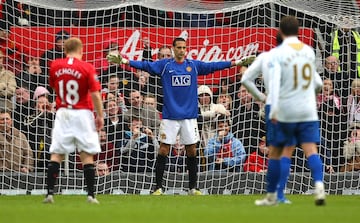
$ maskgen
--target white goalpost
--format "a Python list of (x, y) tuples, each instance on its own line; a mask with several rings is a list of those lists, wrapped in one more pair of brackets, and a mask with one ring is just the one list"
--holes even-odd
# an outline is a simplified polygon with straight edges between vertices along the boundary
[[(360, 169), (350, 169), (345, 167), (360, 165), (355, 157), (360, 157), (356, 143), (344, 152), (344, 142), (356, 140), (357, 122), (350, 119), (352, 111), (347, 103), (350, 95), (352, 82), (359, 78), (356, 61), (346, 61), (350, 65), (341, 64), (338, 73), (343, 79), (329, 75), (325, 69), (325, 58), (334, 54), (334, 31), (346, 27), (356, 32), (360, 26), (360, 5), (359, 1), (309, 0), (304, 1), (286, 0), (191, 1), (177, 0), (134, 0), (128, 1), (90, 0), (57, 1), (53, 0), (22, 0), (15, 2), (6, 0), (2, 7), (0, 46), (5, 56), (4, 67), (15, 74), (16, 89), (3, 97), (11, 103), (3, 106), (12, 113), (12, 126), (26, 135), (31, 151), (28, 155), (24, 151), (26, 146), (20, 146), (20, 161), (10, 152), (13, 145), (0, 142), (0, 194), (43, 194), (46, 190), (46, 166), (49, 159), (48, 151), (51, 141), (51, 131), (56, 111), (50, 108), (55, 96), (48, 85), (48, 69), (52, 59), (62, 57), (61, 44), (56, 50), (56, 41), (78, 36), (84, 43), (84, 60), (94, 64), (103, 88), (102, 92), (106, 117), (105, 136), (101, 138), (102, 152), (95, 157), (97, 164), (104, 163), (104, 167), (98, 164), (99, 175), (96, 179), (96, 194), (149, 194), (155, 185), (155, 160), (159, 143), (151, 139), (143, 142), (128, 140), (127, 136), (131, 130), (131, 120), (124, 114), (132, 109), (131, 95), (134, 90), (140, 91), (144, 110), (146, 97), (155, 98), (158, 118), (153, 119), (148, 109), (145, 117), (140, 117), (144, 126), (156, 133), (160, 126), (155, 124), (161, 119), (162, 97), (162, 88), (159, 80), (133, 68), (108, 64), (105, 58), (107, 53), (116, 51), (130, 60), (158, 60), (158, 54), (163, 47), (171, 47), (174, 38), (183, 37), (187, 42), (187, 58), (201, 60), (205, 62), (238, 60), (245, 56), (261, 53), (276, 46), (276, 36), (281, 16), (295, 15), (300, 23), (299, 39), (314, 47), (317, 57), (317, 70), (324, 80), (331, 79), (334, 91), (340, 102), (319, 101), (319, 116), (321, 120), (321, 142), (319, 149), (324, 165), (326, 191), (330, 194), (360, 194)], [(215, 119), (209, 119), (200, 114), (198, 122), (201, 138), (198, 148), (198, 188), (205, 194), (252, 194), (265, 192), (266, 172), (244, 171), (244, 165), (251, 153), (258, 151), (260, 142), (265, 133), (265, 125), (260, 105), (241, 91), (240, 78), (245, 68), (238, 67), (198, 77), (198, 85), (207, 85), (212, 92), (212, 103), (222, 103), (230, 111), (231, 131), (242, 143), (246, 154), (236, 166), (223, 166), (218, 170), (212, 170), (214, 160), (205, 156), (207, 137), (216, 132)], [(174, 145), (169, 156), (164, 176), (164, 187), (167, 194), (185, 194), (188, 187), (188, 177), (184, 152), (180, 145)], [(86, 190), (80, 162), (76, 154), (70, 154), (61, 166), (56, 192), (63, 194), (83, 194)], [(291, 172), (285, 193), (292, 194), (312, 194), (313, 185), (304, 155), (299, 147), (292, 159)], [(47, 95), (49, 108), (41, 108), (38, 95)], [(20, 166), (27, 166), (31, 170), (27, 172), (12, 168), (14, 162), (21, 162)], [(261, 78), (255, 81), (260, 89), (264, 89)], [(111, 88), (111, 82), (118, 86), (115, 96)], [(113, 114), (114, 108), (110, 105), (114, 101), (118, 111), (117, 115)], [(222, 82), (226, 88), (226, 92), (220, 92)], [(49, 92), (35, 91), (40, 86)], [(135, 146), (128, 148), (127, 143)]]

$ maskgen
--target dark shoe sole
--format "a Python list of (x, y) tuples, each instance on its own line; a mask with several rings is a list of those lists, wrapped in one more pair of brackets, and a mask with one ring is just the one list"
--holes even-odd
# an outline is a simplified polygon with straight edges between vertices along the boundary
[(323, 199), (317, 199), (319, 200), (315, 200), (315, 205), (318, 206), (324, 206), (325, 204), (325, 200)]

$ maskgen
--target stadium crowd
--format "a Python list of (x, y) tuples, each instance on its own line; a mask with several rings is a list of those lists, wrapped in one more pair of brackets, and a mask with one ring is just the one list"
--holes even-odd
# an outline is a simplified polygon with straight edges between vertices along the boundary
[[(238, 16), (222, 14), (206, 15), (159, 11), (139, 6), (135, 7), (106, 10), (77, 12), (71, 11), (47, 10), (6, 0), (2, 10), (0, 39), (0, 171), (43, 172), (47, 166), (53, 121), (56, 113), (52, 89), (48, 85), (48, 67), (52, 60), (65, 57), (62, 43), (72, 35), (64, 30), (56, 33), (54, 48), (37, 57), (31, 56), (21, 44), (11, 42), (7, 35), (12, 25), (31, 26), (98, 26), (106, 23), (116, 27), (129, 26), (142, 26), (140, 23), (171, 27), (200, 27), (219, 26), (232, 23)], [(138, 173), (153, 172), (159, 144), (157, 136), (162, 116), (162, 87), (158, 78), (149, 75), (149, 73), (121, 65), (109, 63), (106, 59), (107, 54), (119, 54), (120, 46), (115, 38), (103, 43), (103, 56), (95, 61), (94, 65), (101, 81), (105, 113), (105, 127), (99, 133), (102, 152), (94, 157), (99, 165), (97, 175), (102, 176), (114, 171), (134, 172)], [(265, 128), (263, 105), (255, 100), (239, 82), (246, 67), (242, 67), (236, 77), (217, 80), (218, 85), (198, 85), (199, 112), (198, 123), (201, 139), (197, 146), (199, 167), (201, 172), (212, 170), (234, 172), (250, 171), (255, 172), (266, 172), (267, 149), (264, 144)], [(328, 33), (327, 49), (323, 58), (324, 66), (321, 75), (324, 82), (323, 91), (318, 96), (318, 106), (321, 123), (321, 138), (320, 153), (328, 173), (343, 171), (360, 171), (360, 165), (360, 68), (359, 54), (360, 36), (357, 31), (346, 28), (340, 28)], [(171, 151), (168, 158), (167, 171), (178, 172), (186, 172), (184, 146), (178, 143), (171, 147)], [(160, 48), (156, 58), (150, 55), (152, 40), (144, 40), (143, 60), (156, 60), (172, 57), (171, 45)], [(290, 168), (295, 172), (308, 171), (302, 151), (297, 149)], [(70, 159), (73, 166), (80, 169), (78, 155), (72, 155)], [(264, 90), (261, 78), (255, 81), (259, 89)], [(9, 143), (13, 143), (17, 148), (16, 154), (12, 154)], [(14, 159), (14, 155), (22, 157)]]

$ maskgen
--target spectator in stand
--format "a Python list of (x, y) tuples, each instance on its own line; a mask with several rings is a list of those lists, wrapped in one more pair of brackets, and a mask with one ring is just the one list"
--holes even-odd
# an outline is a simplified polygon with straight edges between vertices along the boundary
[(143, 62), (144, 60), (152, 62), (153, 61), (152, 56), (152, 49), (150, 45), (150, 41), (148, 37), (144, 37), (142, 40), (143, 46), (143, 51), (142, 58)]
[(217, 118), (221, 115), (225, 115), (230, 116), (230, 112), (226, 110), (226, 108), (221, 104), (217, 104), (213, 103), (213, 98), (212, 100), (213, 95), (211, 90), (207, 85), (202, 85), (198, 87), (199, 115), (198, 122), (200, 137), (200, 146), (203, 150), (206, 147), (209, 140), (211, 138), (214, 136), (216, 131), (214, 126)]
[(11, 113), (0, 107), (0, 171), (15, 171), (17, 172), (28, 173), (33, 171), (33, 154), (26, 136), (17, 129), (12, 126)]
[(3, 56), (5, 57), (3, 61), (3, 65), (4, 67), (17, 75), (21, 72), (22, 69), (23, 59), (27, 54), (28, 56), (28, 50), (20, 44), (15, 42), (9, 38), (9, 34), (7, 29), (1, 29), (0, 27), (0, 52), (1, 50)]
[(350, 78), (349, 74), (341, 71), (339, 66), (340, 61), (334, 56), (328, 56), (325, 60), (324, 72), (322, 76), (323, 76), (324, 79), (331, 79), (334, 85), (334, 90), (337, 95), (341, 97), (342, 101), (342, 104), (346, 104), (347, 99), (350, 93), (350, 87), (353, 80), (353, 79)]
[(231, 126), (231, 122), (228, 116), (222, 115), (218, 119), (216, 125), (216, 130), (217, 132), (214, 137), (210, 138), (208, 143), (204, 150), (204, 154), (208, 159), (209, 170), (223, 170), (231, 172), (237, 172), (241, 171), (244, 162), (246, 158), (246, 153), (244, 147), (239, 139), (238, 139), (230, 132)]
[(110, 170), (108, 169), (110, 169), (107, 163), (103, 162), (96, 162), (95, 165), (95, 170), (96, 170), (95, 172), (96, 176), (100, 177), (109, 175), (110, 174)]
[(16, 77), (16, 81), (18, 86), (26, 87), (30, 91), (31, 97), (34, 95), (35, 89), (39, 86), (46, 86), (47, 80), (46, 81), (46, 77), (42, 72), (42, 68), (41, 70), (39, 58), (35, 57), (29, 57), (24, 67), (24, 70), (17, 76)]
[(348, 139), (344, 142), (343, 151), (345, 161), (344, 165), (340, 168), (340, 172), (359, 171), (360, 171), (360, 127), (358, 123), (357, 123), (350, 127), (350, 133)]
[(322, 93), (317, 96), (318, 110), (321, 126), (321, 144), (320, 150), (328, 151), (331, 155), (332, 159), (332, 164), (336, 166), (339, 164), (340, 152), (340, 142), (348, 137), (344, 134), (347, 128), (346, 122), (344, 123), (341, 122), (342, 109), (341, 102), (340, 98), (334, 93), (333, 88), (332, 81), (329, 79), (325, 79), (323, 82), (323, 86)]
[(266, 145), (266, 139), (264, 135), (260, 140), (258, 147), (258, 151), (256, 151), (250, 154), (247, 159), (244, 165), (244, 171), (247, 172), (265, 172), (267, 171), (268, 163), (268, 156), (267, 158), (268, 152), (268, 148)]
[(237, 91), (239, 90), (241, 86), (241, 82), (242, 76), (243, 76), (245, 72), (248, 68), (247, 66), (242, 66), (239, 68), (239, 72), (236, 74), (234, 82), (235, 83), (234, 90), (235, 95), (234, 102), (234, 107), (236, 108), (238, 107), (240, 102), (239, 101), (236, 92)]
[(152, 94), (146, 94), (144, 97), (143, 101), (144, 107), (150, 107), (158, 111), (159, 117), (161, 119), (162, 119), (162, 115), (161, 112), (157, 110), (157, 108), (157, 103), (158, 105), (156, 98), (156, 96)]
[(122, 93), (119, 88), (119, 79), (117, 75), (115, 74), (109, 76), (107, 81), (106, 82), (107, 86), (106, 87), (102, 89), (102, 92), (109, 93), (113, 93), (111, 94), (118, 95), (120, 93)]
[(124, 92), (120, 90), (119, 85), (119, 79), (117, 75), (115, 74), (113, 74), (109, 76), (107, 83), (107, 87), (102, 89), (102, 94), (105, 95), (105, 99), (109, 100), (111, 99), (115, 99), (117, 103), (117, 104), (121, 110), (122, 113), (126, 111), (127, 110), (124, 96)]
[(344, 19), (342, 27), (339, 27), (332, 32), (331, 35), (327, 35), (327, 43), (325, 53), (325, 59), (329, 56), (335, 56), (339, 61), (339, 71), (344, 75), (348, 77), (353, 80), (359, 77), (360, 71), (360, 35), (359, 33), (350, 22), (352, 19), (344, 17)]
[(232, 131), (236, 138), (240, 139), (244, 146), (248, 154), (253, 153), (257, 148), (253, 145), (257, 145), (257, 139), (259, 135), (264, 135), (265, 124), (263, 119), (260, 116), (260, 105), (254, 102), (252, 95), (248, 92), (245, 86), (241, 86), (237, 94), (237, 97), (239, 101), (239, 106), (234, 108), (232, 118), (233, 122)]
[[(151, 89), (149, 91), (157, 97), (157, 110), (161, 112), (162, 111), (163, 99), (163, 88), (161, 82), (161, 78), (157, 76), (151, 75), (150, 75), (147, 82)], [(157, 55), (157, 60), (165, 59), (169, 59), (173, 57), (172, 52), (170, 47), (166, 46), (163, 46), (159, 48)]]
[(334, 106), (335, 106), (337, 110), (341, 111), (341, 100), (339, 96), (334, 92), (333, 83), (331, 79), (326, 79), (324, 80), (323, 81), (323, 86), (322, 91), (321, 93), (317, 95), (317, 98), (318, 110), (321, 106), (321, 104), (326, 103), (326, 102), (331, 100), (334, 102)]
[(130, 123), (131, 119), (132, 116), (142, 117), (142, 123), (145, 127), (151, 129), (157, 136), (157, 130), (159, 129), (160, 125), (160, 119), (158, 113), (156, 109), (151, 107), (147, 107), (143, 106), (143, 97), (138, 90), (132, 90), (130, 94), (130, 101), (129, 99), (130, 104), (127, 111), (124, 114), (124, 118), (125, 122)]
[(98, 163), (105, 163), (109, 169), (113, 170), (117, 170), (121, 167), (119, 167), (120, 162), (119, 161), (119, 157), (115, 157), (115, 149), (114, 142), (110, 142), (108, 139), (107, 133), (105, 128), (104, 128), (99, 131), (99, 138), (101, 150), (101, 152), (94, 156), (94, 160)]
[(132, 82), (131, 87), (131, 89), (139, 90), (142, 95), (145, 95), (150, 93), (155, 95), (157, 93), (158, 87), (153, 84), (152, 85), (149, 81), (150, 75), (148, 72), (140, 70), (137, 70), (135, 74), (136, 77), (137, 75), (137, 80)]
[(46, 169), (48, 162), (50, 158), (49, 148), (51, 143), (51, 132), (55, 118), (55, 105), (49, 102), (48, 98), (49, 92), (45, 87), (40, 86), (35, 89), (33, 98), (35, 103), (35, 111), (30, 115), (26, 118), (23, 124), (24, 125), (27, 138), (29, 141), (34, 155), (35, 161), (35, 170), (38, 172), (42, 172)]
[[(40, 67), (42, 68), (42, 72), (45, 77), (48, 77), (49, 73), (49, 69), (52, 61), (59, 58), (65, 58), (64, 45), (65, 40), (69, 39), (70, 38), (70, 34), (66, 31), (65, 30), (61, 30), (55, 34), (55, 44), (54, 48), (52, 48), (44, 52), (40, 59)], [(47, 90), (51, 91), (51, 88)], [(47, 82), (46, 85), (44, 86), (47, 86)]]
[(14, 73), (10, 71), (5, 68), (3, 63), (4, 61), (4, 55), (1, 50), (0, 52), (0, 108), (4, 108), (10, 110), (14, 109), (13, 108), (13, 104), (11, 100), (15, 93), (16, 87), (16, 81)]
[[(348, 131), (348, 117), (347, 112), (348, 114), (347, 105), (349, 96), (351, 92), (351, 85), (353, 80), (351, 80), (349, 74), (345, 72), (339, 71), (339, 60), (334, 56), (328, 56), (325, 60), (325, 68), (323, 76), (324, 79), (328, 79), (332, 80), (333, 90), (333, 94), (339, 97), (341, 106), (340, 111), (340, 117), (338, 125), (340, 124), (340, 131), (341, 137), (344, 141), (347, 137)], [(339, 105), (336, 98), (334, 101), (337, 106)]]
[(232, 97), (228, 94), (220, 94), (217, 99), (216, 103), (218, 104), (222, 104), (231, 115), (233, 108), (233, 101)]
[(152, 107), (152, 108), (156, 109), (157, 107), (157, 103), (155, 95), (151, 94), (148, 94), (143, 97), (143, 102), (144, 106)]
[(26, 130), (24, 123), (27, 116), (31, 114), (33, 110), (31, 103), (29, 90), (25, 87), (18, 87), (15, 91), (14, 101), (13, 120), (13, 125), (14, 127), (22, 132)]
[(356, 79), (352, 82), (351, 87), (351, 93), (348, 98), (347, 105), (348, 119), (347, 123), (349, 127), (350, 126), (355, 123), (358, 122), (360, 122), (360, 79)]
[(221, 79), (220, 79), (218, 88), (214, 96), (214, 101), (217, 101), (219, 96), (222, 95), (227, 95), (231, 96), (232, 100), (235, 98), (234, 93), (234, 85), (229, 78), (223, 78)]
[(108, 142), (113, 143), (118, 139), (122, 139), (122, 134), (124, 129), (123, 116), (121, 113), (120, 109), (117, 105), (117, 102), (114, 100), (109, 100), (104, 103), (105, 107), (106, 117), (104, 120), (104, 126), (105, 130), (108, 134), (107, 136)]
[(155, 163), (156, 152), (159, 147), (159, 144), (152, 130), (146, 127), (143, 127), (141, 117), (132, 116), (129, 126), (129, 131), (125, 131), (123, 139), (116, 142), (116, 147), (121, 157), (121, 166), (123, 171), (130, 172), (142, 173), (147, 172), (153, 172)]
[(160, 47), (158, 51), (157, 58), (159, 60), (168, 58), (167, 59), (173, 58), (172, 51), (171, 52), (171, 47), (165, 46), (161, 46), (163, 47)]

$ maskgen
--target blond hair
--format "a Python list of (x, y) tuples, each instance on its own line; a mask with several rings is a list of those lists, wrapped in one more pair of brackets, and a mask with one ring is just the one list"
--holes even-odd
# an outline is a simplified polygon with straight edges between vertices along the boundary
[(217, 104), (220, 104), (220, 98), (221, 96), (225, 96), (229, 101), (229, 110), (232, 110), (233, 104), (232, 104), (233, 102), (232, 97), (230, 95), (226, 94), (219, 94), (216, 101)]
[(82, 48), (83, 46), (82, 42), (79, 38), (73, 37), (72, 37), (68, 39), (64, 42), (64, 48), (65, 54), (75, 53), (79, 52)]
[(355, 88), (360, 88), (360, 79), (357, 79), (353, 80), (353, 81), (351, 85), (351, 94), (353, 94), (353, 96), (355, 92), (354, 91)]

